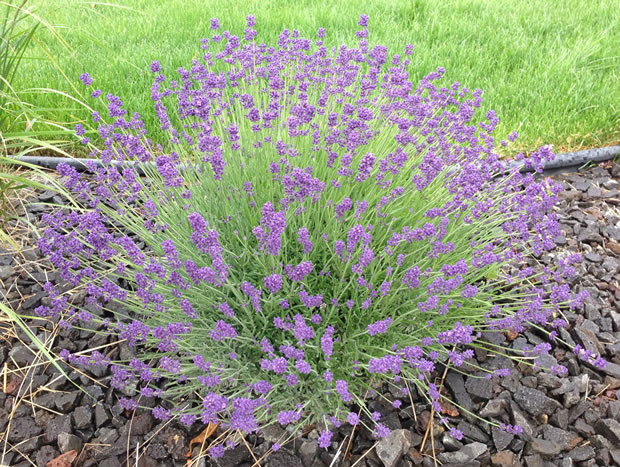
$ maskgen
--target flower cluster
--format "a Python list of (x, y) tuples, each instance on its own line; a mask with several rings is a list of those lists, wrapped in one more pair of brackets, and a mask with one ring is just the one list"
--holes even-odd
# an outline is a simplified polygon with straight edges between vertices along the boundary
[[(178, 416), (183, 423), (219, 423), (247, 434), (273, 422), (283, 425), (318, 424), (320, 447), (331, 445), (331, 424), (362, 424), (379, 438), (390, 432), (364, 398), (377, 382), (407, 382), (437, 408), (442, 394), (431, 382), (438, 361), (458, 366), (473, 356), (472, 346), (486, 347), (480, 331), (523, 330), (530, 322), (545, 327), (562, 307), (577, 308), (586, 297), (581, 292), (573, 298), (565, 282), (578, 258), (563, 258), (538, 277), (528, 270), (511, 277), (508, 265), (552, 248), (559, 228), (551, 208), (560, 187), (506, 168), (493, 151), (497, 117), (490, 110), (478, 125), (472, 120), (482, 103), (481, 92), (460, 85), (438, 86), (444, 69), (433, 70), (416, 85), (409, 78), (411, 48), (390, 57), (386, 48), (368, 44), (368, 16), (360, 17), (357, 47), (326, 48), (321, 28), (313, 41), (285, 29), (274, 47), (258, 42), (253, 18), (249, 16), (242, 40), (211, 20), (211, 36), (201, 41), (201, 56), (168, 80), (157, 61), (149, 66), (155, 77), (150, 93), (161, 128), (169, 133), (169, 141), (155, 144), (147, 136), (139, 116), (128, 114), (114, 95), (104, 97), (111, 124), (96, 114), (102, 146), (92, 154), (105, 162), (121, 159), (138, 165), (91, 167), (94, 187), (69, 166), (59, 165), (59, 174), (85, 208), (75, 211), (64, 208), (44, 217), (47, 227), (38, 244), (67, 283), (86, 284), (88, 308), (76, 309), (48, 286), (52, 299), (36, 313), (61, 319), (65, 327), (82, 320), (103, 320), (105, 329), (137, 347), (139, 359), (112, 363), (94, 354), (84, 358), (65, 353), (63, 357), (81, 364), (111, 365), (114, 387), (136, 384), (140, 395), (162, 399), (152, 412), (158, 420)], [(544, 147), (531, 158), (536, 166), (553, 156)], [(130, 409), (140, 402), (124, 398), (121, 405)], [(210, 448), (213, 456), (223, 455), (224, 445)], [(506, 374), (496, 368), (489, 371), (490, 378)], [(538, 345), (535, 353), (548, 352), (548, 346)], [(92, 78), (82, 74), (82, 83), (92, 85)], [(517, 434), (519, 428), (507, 424), (504, 429)], [(451, 427), (450, 432), (457, 440), (463, 434)], [(184, 399), (183, 407), (166, 404)]]

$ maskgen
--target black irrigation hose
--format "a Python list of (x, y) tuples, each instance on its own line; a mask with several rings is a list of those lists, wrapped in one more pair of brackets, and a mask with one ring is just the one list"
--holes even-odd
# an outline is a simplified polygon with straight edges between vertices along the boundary
[[(543, 165), (543, 170), (545, 174), (574, 170), (583, 165), (590, 162), (601, 162), (610, 160), (620, 155), (620, 146), (609, 146), (600, 148), (588, 149), (580, 151), (560, 154), (556, 155), (554, 160), (547, 162)], [(87, 161), (93, 162), (97, 168), (103, 166), (102, 162), (98, 160), (73, 158), (52, 157), (40, 156), (18, 156), (20, 157), (8, 158), (21, 162), (25, 162), (40, 167), (50, 169), (55, 169), (59, 163), (63, 162), (79, 171), (87, 171)], [(112, 161), (111, 165), (119, 167), (135, 167), (139, 175), (145, 175), (140, 165), (145, 164), (134, 161)], [(508, 164), (508, 168), (519, 166), (521, 172), (531, 172), (535, 169), (523, 167), (523, 161), (513, 161)]]

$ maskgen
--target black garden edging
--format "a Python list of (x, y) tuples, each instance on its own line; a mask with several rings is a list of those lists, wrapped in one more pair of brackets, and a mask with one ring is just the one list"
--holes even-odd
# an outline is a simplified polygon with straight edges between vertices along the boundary
[[(589, 149), (575, 152), (556, 154), (555, 159), (542, 165), (545, 176), (554, 173), (572, 171), (587, 163), (601, 162), (613, 159), (620, 155), (620, 145)], [(104, 164), (99, 160), (42, 156), (19, 156), (11, 159), (13, 159), (19, 162), (23, 162), (47, 169), (55, 169), (59, 163), (63, 162), (79, 171), (87, 171), (87, 162), (94, 162), (96, 167), (102, 167)], [(145, 175), (138, 162), (131, 161), (112, 161), (112, 166), (123, 167), (137, 167), (138, 174)], [(524, 167), (522, 162), (518, 161), (513, 161), (508, 164), (508, 169), (519, 165), (521, 172), (533, 171), (533, 169)]]

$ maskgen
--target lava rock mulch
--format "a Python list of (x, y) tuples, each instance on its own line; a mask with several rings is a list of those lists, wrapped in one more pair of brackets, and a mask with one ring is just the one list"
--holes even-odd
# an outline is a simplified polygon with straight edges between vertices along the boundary
[[(477, 351), (474, 363), (486, 368), (512, 367), (511, 376), (494, 381), (449, 371), (445, 374), (444, 392), (471, 414), (444, 403), (443, 414), (465, 435), (461, 442), (452, 439), (436, 421), (431, 427), (429, 406), (414, 392), (412, 402), (395, 409), (376, 398), (370, 406), (384, 414), (381, 421), (393, 431), (378, 443), (367, 431), (358, 428), (351, 438), (351, 426), (337, 428), (330, 450), (320, 449), (317, 444), (318, 432), (310, 427), (275, 453), (262, 457), (285, 431), (275, 426), (251, 436), (215, 462), (199, 455), (202, 443), (189, 443), (206, 428), (198, 423), (188, 428), (174, 422), (159, 422), (144, 408), (129, 413), (115, 404), (119, 397), (127, 395), (107, 387), (108, 371), (74, 369), (61, 362), (70, 382), (33, 346), (29, 337), (18, 327), (3, 318), (0, 347), (0, 465), (67, 467), (72, 466), (178, 466), (182, 465), (209, 466), (321, 467), (325, 466), (406, 467), (417, 465), (470, 466), (620, 466), (620, 164), (610, 162), (586, 169), (551, 176), (565, 186), (556, 209), (564, 234), (556, 238), (557, 250), (528, 260), (533, 268), (552, 264), (560, 251), (579, 252), (584, 258), (572, 283), (575, 291), (586, 289), (591, 296), (579, 311), (565, 314), (570, 326), (558, 332), (561, 340), (601, 355), (610, 363), (602, 370), (577, 359), (571, 349), (555, 343), (549, 355), (537, 357), (539, 366), (515, 365), (506, 359)], [(21, 251), (0, 250), (0, 292), (3, 302), (24, 315), (33, 315), (33, 309), (48, 300), (41, 286), (45, 281), (56, 282), (58, 277), (34, 247), (35, 237), (26, 224), (38, 222), (48, 202), (63, 203), (52, 191), (30, 193), (15, 210), (22, 220), (10, 224)], [(27, 323), (34, 334), (55, 356), (64, 347), (72, 352), (99, 347), (111, 358), (131, 359), (132, 348), (112, 342), (96, 329), (60, 331), (44, 320), (29, 319)], [(546, 338), (532, 329), (518, 336), (492, 335), (495, 344), (519, 349), (536, 346)], [(501, 423), (519, 424), (524, 432), (516, 436), (491, 427), (472, 414)], [(568, 375), (557, 376), (540, 369), (558, 363), (568, 367)], [(76, 306), (84, 303), (85, 293), (75, 290), (70, 299)]]

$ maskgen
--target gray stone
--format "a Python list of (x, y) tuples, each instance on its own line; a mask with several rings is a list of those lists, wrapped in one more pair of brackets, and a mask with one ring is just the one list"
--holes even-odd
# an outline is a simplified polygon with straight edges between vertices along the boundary
[(480, 456), (489, 450), (486, 445), (482, 443), (475, 442), (466, 445), (458, 451), (452, 452), (446, 452), (442, 453), (437, 456), (438, 460), (440, 460), (442, 464), (458, 464), (462, 465), (473, 461)]
[(95, 407), (95, 423), (97, 428), (101, 427), (111, 420), (111, 416), (105, 408), (102, 403), (97, 403)]
[(492, 429), (492, 437), (497, 451), (502, 451), (507, 448), (514, 439), (514, 435), (505, 431), (500, 430), (494, 426)]
[[(296, 456), (291, 452), (285, 449), (281, 449), (267, 456), (266, 467), (304, 467), (304, 466), (300, 458)], [(236, 465), (238, 464), (226, 464), (229, 466)]]
[(452, 392), (456, 400), (456, 403), (462, 407), (467, 410), (472, 410), (473, 406), (473, 402), (470, 397), (466, 390), (464, 382), (463, 377), (460, 373), (449, 371), (446, 377), (445, 382), (447, 386)]
[(608, 361), (604, 367), (599, 371), (601, 371), (614, 378), (620, 379), (620, 365), (615, 363), (611, 362)]
[(550, 417), (549, 422), (553, 425), (561, 429), (566, 429), (568, 425), (569, 415), (569, 410), (565, 409), (558, 410)]
[(441, 442), (446, 450), (447, 451), (456, 451), (460, 450), (463, 446), (463, 444), (459, 441), (452, 437), (449, 433), (445, 432), (444, 433), (441, 439)]
[(81, 406), (76, 408), (72, 415), (73, 421), (75, 428), (82, 430), (90, 428), (92, 420), (92, 411), (90, 407), (85, 406)]
[(604, 348), (596, 336), (595, 333), (590, 330), (581, 328), (575, 328), (574, 333), (585, 349), (590, 351), (593, 353), (598, 355), (604, 352)]
[(579, 393), (576, 391), (572, 391), (565, 393), (563, 396), (563, 403), (564, 407), (568, 409), (575, 405), (579, 402), (581, 398)]
[(379, 458), (383, 463), (385, 467), (395, 467), (402, 455), (406, 453), (413, 444), (413, 438), (412, 434), (409, 430), (400, 429), (389, 432), (388, 436), (380, 439), (375, 449)]
[(80, 453), (83, 444), (81, 439), (73, 434), (67, 433), (59, 433), (57, 439), (57, 443), (61, 453), (64, 453), (69, 451), (74, 450), (78, 453)]
[(608, 418), (616, 420), (620, 420), (620, 401), (616, 400), (610, 400), (608, 404)]
[(469, 376), (466, 380), (465, 385), (466, 389), (471, 396), (478, 400), (490, 400), (493, 396), (493, 386), (492, 381), (483, 377), (473, 376)]
[(285, 430), (278, 424), (272, 424), (267, 426), (260, 429), (258, 435), (263, 438), (268, 442), (273, 443), (282, 442), (286, 434)]
[(516, 403), (512, 402), (511, 405), (511, 416), (514, 424), (520, 426), (523, 430), (522, 436), (524, 435), (528, 439), (534, 436), (534, 427), (530, 421), (519, 409)]
[(65, 413), (69, 412), (76, 407), (78, 400), (78, 396), (80, 396), (80, 391), (72, 391), (74, 392), (65, 393), (55, 398), (55, 405), (58, 410)]
[(585, 401), (580, 401), (576, 406), (572, 407), (569, 411), (569, 422), (570, 424), (574, 423), (575, 420), (583, 415), (585, 411), (589, 408), (589, 403)]
[(489, 441), (489, 436), (476, 426), (466, 421), (462, 421), (457, 425), (457, 429), (461, 431), (466, 438), (482, 443), (485, 443)]
[[(223, 467), (236, 466), (250, 459), (250, 455), (248, 449), (242, 444), (240, 444), (231, 449), (226, 449), (223, 456), (216, 459), (210, 459), (216, 466)], [(264, 464), (273, 467), (280, 466), (284, 467), (288, 464), (281, 462), (289, 460), (293, 462), (297, 461), (299, 463), (292, 463), (291, 466), (302, 467), (301, 461), (298, 457), (293, 455), (285, 449), (282, 449), (267, 457), (271, 459), (273, 455), (273, 464)]]
[(0, 265), (0, 280), (4, 281), (10, 278), (14, 273), (15, 272), (13, 267), (8, 265)]
[(5, 266), (9, 265), (13, 262), (14, 258), (14, 256), (10, 251), (3, 248), (0, 248), (0, 266)]
[(505, 413), (508, 406), (508, 404), (506, 400), (502, 398), (497, 398), (490, 400), (480, 412), (480, 416), (486, 419), (492, 417), (498, 417)]
[(592, 226), (588, 226), (580, 230), (577, 239), (579, 242), (592, 243), (596, 243), (603, 244), (603, 237), (599, 234), (599, 229)]
[(72, 431), (71, 415), (68, 414), (66, 415), (57, 416), (48, 423), (45, 428), (44, 438), (47, 443), (52, 443), (56, 441), (59, 434), (62, 433), (71, 433)]
[(543, 438), (546, 440), (552, 441), (556, 443), (560, 446), (562, 450), (567, 450), (572, 447), (574, 447), (574, 443), (581, 439), (576, 433), (566, 431), (556, 427), (549, 425), (545, 425), (543, 428)]
[[(147, 434), (152, 428), (154, 423), (154, 418), (150, 410), (146, 410), (134, 414), (134, 415), (126, 424), (128, 433), (139, 436)], [(131, 432), (128, 431), (131, 426)]]
[(35, 424), (34, 419), (29, 416), (22, 416), (18, 417), (14, 417), (11, 422), (8, 434), (8, 441), (12, 443), (21, 442), (29, 438), (33, 438), (42, 433), (43, 429)]
[(397, 412), (393, 410), (387, 413), (381, 418), (381, 422), (392, 431), (401, 429), (402, 427), (399, 416)]
[(602, 263), (602, 267), (606, 270), (615, 274), (619, 272), (620, 272), (620, 261), (614, 257), (610, 255), (607, 255)]
[(9, 351), (9, 358), (14, 360), (16, 364), (20, 367), (26, 366), (31, 364), (34, 359), (34, 355), (32, 351), (26, 347), (22, 345), (17, 345)]
[(582, 462), (591, 459), (595, 456), (595, 452), (593, 448), (588, 445), (583, 446), (579, 446), (570, 451), (567, 455), (570, 458), (575, 462)]
[(582, 256), (587, 260), (591, 262), (599, 263), (602, 262), (602, 258), (599, 254), (592, 252), (591, 253), (587, 253)]
[(539, 385), (545, 388), (550, 389), (559, 389), (562, 385), (560, 378), (555, 375), (548, 373), (542, 372), (536, 376), (538, 376), (538, 381)]
[(579, 433), (585, 436), (589, 436), (594, 434), (595, 432), (594, 428), (583, 420), (582, 418), (578, 418), (574, 424), (574, 429)]
[(545, 457), (552, 457), (558, 455), (562, 451), (561, 447), (556, 443), (552, 441), (541, 439), (535, 438), (528, 442), (526, 449), (528, 453), (539, 454)]
[(47, 292), (36, 292), (36, 293), (28, 297), (22, 302), (21, 306), (21, 310), (27, 311), (39, 306), (43, 297), (47, 296)]
[(618, 421), (611, 419), (599, 419), (594, 426), (596, 432), (602, 435), (606, 438), (615, 446), (620, 446), (620, 424)]
[(549, 415), (562, 406), (558, 402), (548, 397), (540, 391), (530, 388), (522, 387), (515, 392), (514, 399), (519, 405), (523, 409), (534, 416), (539, 416), (543, 414)]
[(319, 449), (317, 441), (303, 441), (300, 446), (298, 450), (298, 454), (302, 460), (305, 467), (311, 467), (313, 462), (318, 456)]
[(116, 429), (103, 427), (97, 430), (97, 436), (95, 439), (97, 444), (108, 445), (112, 446), (115, 442), (119, 437), (119, 433)]
[(97, 465), (99, 466), (97, 467), (116, 467), (120, 465), (119, 457), (115, 455), (111, 455), (113, 456), (106, 456), (106, 458), (99, 461)]
[(50, 445), (43, 445), (38, 451), (35, 458), (37, 466), (46, 466), (48, 463), (59, 455), (58, 451), (54, 447)]

